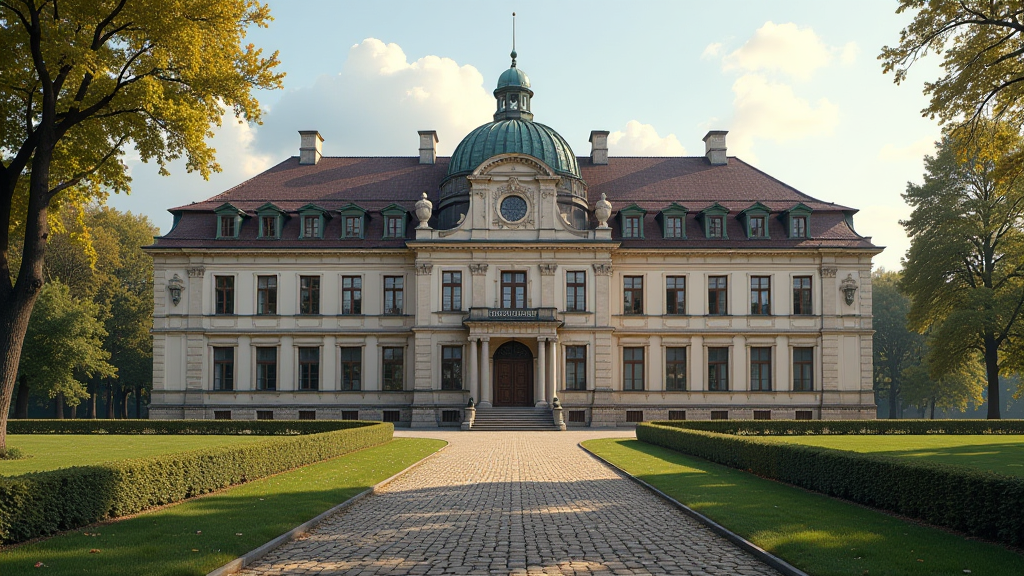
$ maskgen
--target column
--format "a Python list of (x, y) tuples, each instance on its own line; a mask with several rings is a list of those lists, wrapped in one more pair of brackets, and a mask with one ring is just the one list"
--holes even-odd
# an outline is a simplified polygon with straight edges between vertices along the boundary
[(477, 358), (477, 338), (469, 338), (468, 363), (470, 397), (476, 402), (480, 402), (479, 372)]
[(479, 406), (484, 408), (491, 407), (491, 387), (490, 364), (489, 341), (489, 337), (482, 337), (480, 340), (482, 345), (480, 363), (481, 367), (480, 398)]
[(553, 339), (549, 341), (550, 348), (550, 352), (548, 360), (548, 372), (547, 381), (548, 387), (547, 400), (549, 405), (553, 403), (553, 399), (557, 396), (557, 369), (558, 365), (557, 358), (558, 344), (557, 340)]
[(543, 338), (538, 338), (537, 375), (537, 379), (535, 383), (535, 406), (547, 406), (548, 404), (545, 398), (545, 394), (546, 390), (545, 381), (547, 373), (546, 362), (546, 357), (547, 341)]

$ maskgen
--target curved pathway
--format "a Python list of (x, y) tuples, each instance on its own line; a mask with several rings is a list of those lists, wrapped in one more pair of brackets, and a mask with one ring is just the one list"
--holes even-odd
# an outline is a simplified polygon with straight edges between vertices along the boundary
[(375, 494), (322, 523), (307, 536), (278, 548), (240, 574), (252, 576), (278, 575), (591, 574), (775, 575), (779, 574), (629, 480), (622, 477), (577, 447), (578, 442), (592, 438), (633, 437), (633, 431), (577, 431), (573, 432), (396, 432), (396, 436), (440, 438), (451, 443), (444, 450)]

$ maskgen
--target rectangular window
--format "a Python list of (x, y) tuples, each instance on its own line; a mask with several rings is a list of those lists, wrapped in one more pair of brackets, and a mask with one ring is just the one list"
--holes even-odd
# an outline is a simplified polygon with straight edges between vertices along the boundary
[(793, 348), (793, 391), (810, 391), (814, 390), (814, 357), (813, 348), (809, 347)]
[(462, 372), (462, 352), (463, 350), (461, 346), (442, 346), (441, 376), (441, 390), (461, 390), (463, 381)]
[(623, 390), (644, 390), (644, 347), (628, 347), (623, 349)]
[(216, 291), (215, 306), (215, 314), (234, 314), (234, 276), (215, 276), (215, 287)]
[(811, 276), (802, 276), (793, 278), (793, 315), (808, 315), (813, 314), (812, 303), (811, 280)]
[(751, 306), (750, 313), (753, 315), (770, 315), (770, 277), (764, 276), (755, 276), (750, 278), (750, 298)]
[(303, 238), (320, 238), (320, 224), (321, 218), (318, 216), (303, 216)]
[(708, 313), (711, 315), (727, 315), (727, 276), (710, 276), (708, 279)]
[(686, 278), (682, 276), (670, 276), (666, 278), (666, 314), (685, 314), (685, 294)]
[(669, 420), (678, 421), (682, 421), (686, 420), (686, 410), (669, 410), (668, 417)]
[(257, 276), (257, 314), (266, 315), (272, 315), (277, 314), (277, 276)]
[(796, 216), (791, 218), (791, 238), (807, 238), (807, 217), (803, 216)]
[(666, 390), (673, 391), (682, 391), (686, 390), (686, 355), (687, 349), (684, 347), (668, 347), (666, 351)]
[(362, 314), (361, 303), (361, 277), (357, 276), (344, 276), (342, 279), (342, 314), (348, 314), (357, 315)]
[(752, 216), (749, 218), (750, 236), (752, 238), (763, 238), (767, 237), (766, 224), (766, 218), (763, 216)]
[(213, 389), (227, 391), (233, 390), (234, 358), (234, 348), (228, 347), (213, 347), (214, 368)]
[(220, 216), (219, 219), (220, 227), (219, 236), (222, 238), (231, 238), (235, 237), (235, 232), (236, 216)]
[(347, 216), (344, 220), (344, 238), (358, 238), (362, 236), (362, 230), (363, 216)]
[(573, 423), (586, 423), (586, 410), (568, 410), (568, 422)]
[(772, 391), (771, 366), (771, 353), (772, 349), (769, 347), (752, 347), (750, 350), (750, 389), (753, 391)]
[(586, 390), (586, 360), (587, 346), (565, 346), (565, 373), (566, 389), (571, 390)]
[(460, 271), (444, 271), (442, 274), (442, 311), (462, 311), (462, 300), (461, 296), (462, 290), (462, 275)]
[(462, 421), (461, 410), (442, 410), (442, 423), (459, 423)]
[(231, 410), (214, 410), (214, 420), (231, 420)]
[(626, 410), (626, 423), (638, 423), (644, 421), (643, 414), (643, 410)]
[(320, 349), (317, 347), (300, 347), (298, 350), (299, 372), (299, 390), (310, 391), (314, 391), (319, 389)]
[(341, 374), (341, 390), (346, 391), (357, 391), (361, 390), (361, 361), (362, 349), (358, 347), (342, 347), (340, 350)]
[(260, 236), (264, 238), (277, 238), (277, 216), (260, 216)]
[(320, 313), (320, 276), (300, 276), (300, 314), (306, 314), (315, 315)]
[(298, 420), (316, 420), (316, 410), (298, 410)]
[(635, 314), (643, 314), (643, 276), (625, 276), (623, 280), (624, 307), (623, 313), (628, 315)]
[(383, 410), (382, 419), (383, 417), (383, 422), (392, 422), (392, 423), (400, 421), (401, 414), (401, 410)]
[(728, 367), (729, 349), (726, 347), (707, 348), (708, 356), (708, 391), (728, 391)]
[(502, 272), (501, 276), (502, 308), (509, 309), (521, 309), (526, 307), (526, 272)]
[(721, 216), (710, 216), (708, 220), (708, 238), (724, 238), (724, 218)]
[(670, 216), (665, 218), (665, 238), (683, 238), (683, 218), (678, 216)]
[(341, 413), (341, 420), (348, 420), (350, 421), (355, 420), (359, 420), (359, 414), (358, 410), (343, 410)]
[(404, 277), (398, 276), (384, 276), (384, 314), (393, 315), (399, 315), (403, 313)]
[(641, 237), (641, 216), (626, 216), (623, 220), (623, 238), (637, 238)]
[(809, 410), (796, 410), (795, 413), (795, 420), (813, 420), (813, 412)]
[(256, 389), (269, 391), (276, 390), (277, 374), (277, 348), (269, 347), (260, 347), (256, 349), (256, 366), (257, 370), (256, 379)]
[(566, 273), (566, 311), (586, 311), (586, 273), (581, 271), (570, 271)]
[(403, 217), (398, 216), (387, 216), (385, 221), (386, 223), (386, 236), (392, 238), (400, 238), (404, 237)]
[(728, 420), (728, 410), (712, 410), (710, 414), (710, 420)]
[(771, 410), (753, 410), (753, 420), (771, 420)]
[(382, 349), (382, 390), (387, 391), (400, 391), (404, 390), (404, 349), (399, 347), (386, 347)]
[(274, 412), (271, 410), (256, 410), (256, 420), (274, 420)]

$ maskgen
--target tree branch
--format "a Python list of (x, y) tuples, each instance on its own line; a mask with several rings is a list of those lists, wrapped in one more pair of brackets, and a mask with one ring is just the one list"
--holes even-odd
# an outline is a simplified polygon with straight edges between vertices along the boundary
[(48, 192), (45, 200), (47, 204), (60, 192), (77, 184), (82, 180), (95, 172), (107, 162), (110, 158), (114, 157), (119, 150), (122, 144), (127, 140), (127, 136), (122, 136), (104, 157), (90, 169), (77, 173), (67, 180), (56, 186)]

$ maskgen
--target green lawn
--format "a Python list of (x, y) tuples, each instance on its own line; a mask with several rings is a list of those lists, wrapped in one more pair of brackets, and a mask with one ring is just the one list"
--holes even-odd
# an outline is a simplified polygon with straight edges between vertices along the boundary
[[(26, 574), (117, 576), (199, 576), (253, 549), (398, 472), (441, 448), (446, 443), (436, 440), (401, 438), (381, 446), (371, 448), (236, 487), (228, 490), (111, 524), (81, 529), (37, 543), (24, 545), (0, 552), (0, 574), (7, 576)], [(46, 564), (46, 571), (33, 568), (38, 561)]]
[(789, 436), (771, 437), (776, 440), (793, 443), (866, 453), (876, 453), (892, 456), (915, 458), (982, 469), (1009, 475), (1024, 476), (1024, 436), (1017, 435), (842, 435), (826, 436)]
[(0, 460), (0, 476), (11, 476), (25, 473), (92, 464), (132, 458), (139, 458), (206, 448), (254, 442), (266, 440), (267, 436), (207, 435), (14, 435), (8, 436), (8, 446), (19, 448), (27, 458), (16, 460)]
[(587, 448), (756, 544), (814, 576), (909, 575), (933, 576), (974, 574), (1017, 576), (1024, 573), (1024, 557), (997, 545), (970, 540), (936, 529), (901, 520), (869, 509), (757, 477), (750, 474), (635, 440), (608, 439), (584, 442)]

